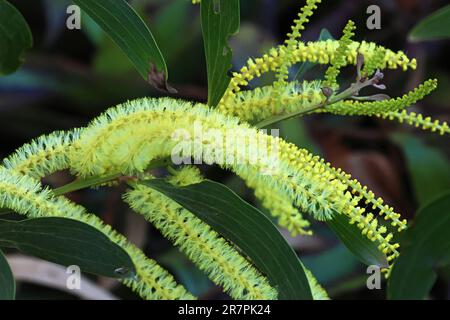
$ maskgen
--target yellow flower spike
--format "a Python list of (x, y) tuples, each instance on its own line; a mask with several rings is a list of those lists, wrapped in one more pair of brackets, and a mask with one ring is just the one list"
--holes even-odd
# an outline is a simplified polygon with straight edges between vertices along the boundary
[(376, 51), (374, 55), (369, 59), (367, 61), (365, 60), (364, 66), (362, 70), (362, 74), (367, 77), (371, 75), (378, 69), (379, 69), (379, 66), (383, 64), (384, 58), (386, 55), (386, 51), (384, 48), (380, 48), (380, 50)]
[[(295, 82), (286, 83), (286, 85), (277, 89), (271, 86), (262, 87), (247, 91), (239, 92), (232, 101), (226, 104), (222, 104), (218, 106), (218, 110), (223, 113), (236, 116), (248, 122), (257, 122), (275, 115), (294, 112), (322, 103), (324, 99), (321, 89), (321, 81), (313, 81), (309, 82), (305, 81), (301, 83)], [(276, 97), (278, 94), (278, 100)]]
[(267, 280), (243, 257), (229, 244), (205, 223), (190, 212), (162, 194), (146, 186), (136, 185), (134, 190), (127, 192), (124, 199), (133, 209), (141, 214), (157, 228), (183, 252), (202, 270), (206, 272), (211, 280), (225, 289), (234, 299), (257, 300), (267, 300), (276, 299), (277, 293), (269, 284)]
[(65, 169), (69, 167), (68, 150), (73, 141), (77, 139), (79, 135), (79, 130), (78, 129), (67, 132), (59, 131), (51, 134), (42, 136), (16, 150), (12, 155), (3, 160), (3, 166), (7, 169), (11, 169), (18, 173), (39, 179), (58, 171)]
[(323, 82), (323, 86), (333, 89), (338, 89), (339, 87), (337, 83), (337, 77), (340, 73), (340, 69), (347, 64), (346, 59), (350, 51), (350, 45), (352, 42), (351, 38), (354, 36), (355, 25), (353, 21), (349, 20), (345, 27), (343, 31), (343, 35), (339, 41), (339, 45), (331, 61), (331, 66), (326, 70), (325, 77), (325, 81)]
[(84, 208), (71, 202), (63, 197), (54, 197), (49, 189), (42, 187), (40, 183), (30, 177), (22, 175), (0, 167), (0, 207), (10, 209), (20, 214), (25, 215), (31, 218), (46, 217), (60, 217), (72, 219), (83, 222), (95, 228), (104, 234), (112, 241), (122, 247), (129, 255), (135, 265), (137, 278), (122, 281), (145, 299), (162, 299), (166, 300), (181, 299), (196, 299), (181, 286), (177, 284), (171, 275), (154, 261), (148, 258), (136, 247), (132, 244), (123, 236), (114, 231), (109, 225), (105, 225), (99, 218), (94, 215), (87, 213)]
[(275, 217), (278, 218), (278, 223), (280, 226), (285, 228), (290, 232), (291, 236), (304, 235), (312, 235), (312, 231), (307, 229), (310, 227), (309, 221), (305, 220), (299, 210), (292, 205), (292, 200), (283, 193), (278, 191), (271, 187), (266, 187), (262, 184), (259, 183), (258, 179), (253, 179), (249, 177), (246, 182), (247, 186), (255, 190), (255, 196), (260, 200), (262, 205)]
[[(304, 24), (310, 21), (309, 20), (308, 17), (312, 16), (315, 9), (317, 9), (317, 4), (321, 2), (321, 0), (307, 0), (305, 6), (301, 9), (297, 19), (294, 20), (294, 24), (290, 33), (288, 33), (288, 38), (285, 42), (285, 52), (283, 52), (285, 59), (281, 64), (277, 73), (277, 80), (274, 85), (276, 89), (285, 84), (288, 79), (289, 73), (289, 67), (292, 65), (291, 60), (292, 62), (291, 56), (297, 45), (297, 41), (301, 36), (301, 30), (304, 30)], [(264, 59), (260, 59), (260, 64), (264, 63)]]
[[(375, 204), (379, 214), (384, 214), (386, 219), (390, 219), (400, 226), (399, 231), (406, 229), (406, 220), (399, 220), (400, 215), (392, 211), (392, 208), (386, 208), (376, 200), (372, 192), (355, 180), (351, 180), (351, 176), (345, 173), (340, 169), (333, 169), (330, 164), (320, 160), (314, 165), (320, 166), (325, 170), (323, 176), (331, 180), (331, 185), (339, 191), (339, 197), (335, 199), (336, 203), (334, 207), (336, 211), (346, 215), (350, 218), (350, 224), (356, 223), (361, 230), (363, 234), (367, 234), (371, 229), (371, 240), (376, 240), (385, 248), (387, 253), (391, 253), (395, 256), (398, 256), (397, 244), (391, 244), (392, 236), (382, 237), (386, 230), (384, 226), (377, 227), (369, 224), (375, 218), (371, 212), (365, 218), (364, 214), (364, 208), (358, 208), (358, 201), (363, 197), (370, 203)], [(281, 142), (279, 146), (281, 157), (290, 163), (291, 167), (299, 172), (304, 171), (310, 171), (313, 169), (306, 169), (301, 159), (313, 157), (305, 150), (298, 149), (295, 145), (284, 142)], [(355, 196), (350, 192), (345, 191), (347, 188), (355, 192)], [(318, 219), (317, 212), (315, 218)]]
[(176, 170), (169, 168), (169, 172), (172, 174), (166, 180), (173, 185), (181, 187), (193, 184), (201, 183), (204, 179), (200, 171), (197, 167), (191, 166), (185, 166), (180, 169)]
[(420, 127), (424, 130), (430, 130), (433, 132), (437, 132), (441, 135), (448, 134), (450, 133), (450, 128), (447, 122), (439, 122), (439, 120), (433, 120), (429, 117), (423, 117), (423, 115), (412, 112), (409, 113), (405, 110), (401, 111), (392, 111), (384, 113), (376, 114), (377, 117), (384, 119), (392, 120), (396, 120), (401, 123), (406, 123), (412, 126), (416, 127)]

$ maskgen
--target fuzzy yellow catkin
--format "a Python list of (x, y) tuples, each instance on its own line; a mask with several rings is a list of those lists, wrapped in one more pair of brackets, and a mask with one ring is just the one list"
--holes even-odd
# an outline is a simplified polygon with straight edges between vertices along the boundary
[[(191, 136), (179, 151), (182, 158), (191, 157), (197, 158), (208, 164), (218, 163), (223, 168), (231, 170), (248, 182), (256, 191), (260, 188), (270, 188), (274, 194), (281, 194), (302, 211), (320, 220), (327, 220), (340, 213), (349, 216), (351, 222), (356, 224), (369, 239), (379, 242), (380, 248), (391, 260), (398, 256), (398, 244), (391, 244), (392, 234), (384, 236), (385, 228), (376, 224), (376, 218), (370, 213), (365, 214), (365, 209), (359, 207), (360, 196), (354, 196), (348, 191), (349, 187), (320, 159), (278, 138), (272, 137), (256, 130), (234, 118), (224, 115), (201, 104), (193, 104), (164, 97), (163, 99), (140, 99), (112, 108), (96, 119), (80, 133), (80, 139), (75, 142), (70, 155), (72, 170), (80, 176), (100, 175), (116, 172), (131, 174), (142, 172), (152, 160), (171, 156), (174, 150), (180, 145), (180, 141), (174, 138), (174, 133)], [(266, 149), (264, 154), (253, 161), (247, 147), (261, 143)], [(230, 133), (241, 134), (245, 131), (245, 139), (238, 143), (225, 144), (223, 138)], [(201, 124), (203, 132), (221, 133), (222, 140), (210, 134), (195, 136), (196, 125)], [(223, 156), (236, 155), (240, 161), (224, 162)], [(196, 155), (198, 148), (206, 151)], [(293, 219), (290, 215), (282, 219)], [(278, 150), (271, 154), (271, 148)]]
[[(42, 217), (55, 216), (69, 218), (89, 224), (106, 235), (114, 242), (126, 250), (136, 267), (137, 279), (123, 281), (144, 299), (194, 299), (194, 297), (181, 286), (177, 284), (171, 275), (157, 264), (154, 260), (149, 259), (136, 247), (128, 242), (124, 236), (118, 233), (96, 216), (85, 212), (83, 208), (62, 197), (58, 197), (61, 208), (58, 213), (50, 211), (46, 212), (42, 211), (37, 215)], [(40, 190), (37, 183), (26, 176), (28, 176), (38, 180), (53, 173), (70, 168), (68, 155), (73, 143), (79, 136), (79, 130), (67, 131), (69, 132), (58, 131), (38, 138), (16, 150), (12, 155), (3, 160), (4, 169), (0, 167), (0, 170), (8, 169), (9, 175), (21, 181), (27, 181), (31, 190)], [(169, 291), (160, 290), (165, 286), (169, 287)], [(16, 212), (23, 213), (18, 208)], [(50, 192), (44, 188), (44, 192)], [(5, 176), (6, 171), (2, 171)], [(34, 188), (33, 183), (37, 184)]]
[(296, 18), (289, 34), (288, 32), (288, 38), (285, 42), (285, 48), (284, 53), (286, 57), (281, 64), (278, 70), (277, 75), (277, 80), (274, 84), (274, 87), (277, 88), (283, 85), (287, 82), (289, 75), (289, 68), (291, 65), (291, 56), (294, 50), (296, 49), (297, 41), (301, 36), (301, 31), (305, 29), (304, 25), (309, 21), (309, 17), (313, 15), (313, 11), (317, 8), (317, 4), (321, 2), (321, 0), (307, 0), (305, 6), (301, 8), (300, 12), (297, 19)]
[(17, 149), (13, 154), (3, 160), (3, 165), (6, 169), (10, 169), (20, 174), (30, 176), (39, 179), (56, 172), (62, 170), (69, 168), (68, 150), (74, 140), (78, 139), (79, 134), (79, 130), (75, 129), (67, 132), (59, 131), (39, 137)]
[(39, 182), (34, 179), (0, 167), (0, 207), (7, 208), (31, 218), (48, 217), (60, 217), (72, 219), (83, 222), (95, 228), (103, 233), (112, 241), (124, 249), (130, 256), (136, 269), (136, 279), (132, 278), (123, 280), (124, 283), (135, 291), (144, 299), (194, 299), (196, 298), (186, 291), (183, 286), (177, 284), (171, 275), (154, 261), (148, 258), (136, 247), (132, 244), (123, 236), (114, 231), (109, 225), (105, 225), (99, 218), (94, 215), (87, 213), (84, 208), (71, 202), (63, 197), (55, 197), (51, 190), (41, 186)]
[(303, 81), (302, 83), (294, 82), (290, 82), (279, 88), (275, 88), (272, 86), (267, 86), (250, 90), (239, 92), (233, 100), (229, 102), (226, 106), (221, 105), (217, 108), (221, 113), (232, 115), (251, 123), (261, 121), (270, 117), (282, 114), (287, 114), (307, 109), (312, 106), (316, 106), (324, 102), (324, 97), (321, 90), (321, 81)]
[(338, 47), (335, 54), (331, 60), (331, 64), (328, 68), (325, 73), (325, 79), (322, 86), (333, 89), (337, 89), (340, 87), (337, 83), (337, 77), (339, 74), (342, 67), (346, 65), (346, 58), (350, 50), (351, 39), (354, 35), (355, 25), (353, 21), (349, 20), (344, 29), (343, 34), (341, 38), (338, 42)]
[(197, 184), (203, 181), (204, 179), (200, 171), (197, 167), (193, 166), (184, 166), (177, 170), (169, 168), (169, 171), (171, 174), (167, 179), (168, 182), (176, 186), (182, 187), (188, 185)]
[(258, 300), (276, 299), (277, 293), (262, 275), (224, 239), (217, 234), (211, 227), (199, 219), (193, 214), (159, 192), (142, 185), (136, 185), (134, 190), (127, 192), (124, 199), (135, 211), (141, 214), (187, 255), (189, 259), (208, 275), (211, 280), (222, 287), (233, 299)]

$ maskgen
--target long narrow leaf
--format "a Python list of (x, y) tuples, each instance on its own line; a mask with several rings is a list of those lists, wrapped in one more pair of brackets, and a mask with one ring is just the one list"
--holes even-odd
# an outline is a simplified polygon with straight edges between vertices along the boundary
[(224, 185), (211, 181), (205, 181), (201, 183), (179, 188), (159, 179), (142, 182), (142, 183), (164, 194), (180, 204), (208, 224), (219, 233), (239, 247), (268, 278), (270, 282), (278, 291), (280, 299), (312, 299), (310, 288), (301, 262), (296, 254), (283, 237), (275, 226), (264, 214), (241, 199), (232, 191)]
[(0, 220), (0, 246), (15, 248), (26, 254), (66, 266), (77, 265), (84, 272), (118, 278), (132, 276), (135, 271), (131, 259), (123, 249), (108, 239), (105, 235), (89, 225), (71, 219), (59, 218), (38, 218), (20, 221), (12, 221)]
[(29, 26), (19, 11), (13, 6), (5, 0), (0, 0), (0, 75), (5, 74), (9, 74), (17, 70), (24, 60), (24, 55), (28, 49), (32, 47), (33, 43), (32, 35)]
[(228, 38), (232, 35), (238, 32), (240, 24), (240, 13), (239, 0), (202, 0), (201, 5), (201, 17), (203, 37), (207, 65), (208, 81), (208, 104), (215, 107), (220, 101), (229, 83), (230, 79), (226, 73), (232, 68), (232, 52), (228, 44)]
[(143, 78), (147, 80), (156, 88), (162, 90), (171, 90), (167, 83), (168, 75), (167, 67), (162, 54), (151, 32), (143, 20), (129, 4), (123, 0), (72, 0), (94, 20), (114, 41), (124, 52), (132, 62)]
[(328, 225), (343, 243), (354, 255), (358, 260), (367, 265), (376, 265), (382, 267), (388, 267), (387, 257), (378, 249), (378, 242), (372, 242), (365, 236), (361, 234), (361, 230), (355, 225), (349, 223), (348, 217), (336, 213), (333, 219), (327, 222)]
[(424, 206), (419, 211), (413, 227), (406, 232), (408, 232), (407, 243), (403, 244), (403, 249), (400, 256), (394, 265), (388, 285), (388, 299), (424, 299), (432, 287), (437, 277), (436, 270), (441, 267), (450, 265), (450, 192), (448, 191)]
[(0, 300), (15, 300), (15, 281), (11, 270), (7, 260), (6, 259), (1, 250), (0, 251)]

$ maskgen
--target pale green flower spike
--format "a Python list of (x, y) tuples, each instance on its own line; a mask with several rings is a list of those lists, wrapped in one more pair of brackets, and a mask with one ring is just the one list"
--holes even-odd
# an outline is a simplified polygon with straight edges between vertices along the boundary
[[(194, 138), (195, 123), (201, 125), (204, 131), (217, 130), (225, 137), (228, 132), (246, 132), (248, 139), (243, 143), (217, 141), (206, 136), (199, 137), (194, 143), (203, 145), (203, 150), (208, 150), (199, 155), (204, 162), (209, 164), (216, 163), (226, 169), (230, 169), (238, 175), (263, 198), (272, 193), (272, 200), (282, 199), (283, 203), (298, 207), (297, 214), (292, 213), (292, 207), (271, 213), (285, 226), (299, 228), (294, 233), (303, 233), (304, 221), (298, 211), (308, 213), (320, 221), (330, 219), (337, 213), (346, 214), (355, 222), (368, 237), (379, 242), (382, 249), (393, 259), (398, 255), (398, 245), (390, 243), (391, 235), (384, 236), (385, 228), (376, 226), (374, 216), (370, 214), (364, 216), (365, 209), (358, 206), (360, 196), (353, 196), (347, 190), (350, 186), (344, 182), (331, 167), (318, 157), (314, 157), (307, 152), (281, 140), (257, 131), (246, 124), (240, 124), (238, 119), (226, 116), (201, 104), (193, 105), (164, 97), (163, 99), (146, 99), (136, 100), (111, 109), (96, 119), (86, 128), (81, 131), (79, 140), (75, 141), (71, 150), (70, 163), (75, 174), (82, 176), (103, 175), (118, 172), (131, 175), (142, 173), (152, 160), (169, 157), (179, 142), (171, 138), (175, 130), (182, 130)], [(251, 143), (258, 142), (268, 150), (254, 163), (247, 151)], [(180, 156), (184, 158), (197, 156), (191, 148), (182, 148)], [(235, 155), (241, 162), (225, 163), (221, 162), (221, 157)], [(385, 217), (398, 219), (389, 210)], [(273, 155), (268, 156), (274, 145), (278, 151)], [(274, 209), (274, 205), (267, 201), (263, 201), (270, 209)], [(400, 226), (404, 226), (407, 222), (401, 221)], [(393, 224), (400, 223), (396, 219)]]
[(40, 183), (30, 177), (18, 174), (0, 167), (0, 207), (9, 209), (32, 218), (45, 217), (62, 217), (77, 220), (88, 224), (105, 234), (110, 240), (119, 245), (129, 254), (136, 268), (136, 279), (129, 279), (122, 281), (128, 286), (138, 293), (142, 298), (149, 299), (162, 299), (166, 300), (181, 299), (192, 299), (196, 298), (189, 293), (181, 286), (177, 284), (171, 275), (154, 261), (146, 257), (138, 248), (133, 245), (123, 236), (114, 231), (109, 225), (105, 225), (99, 218), (94, 215), (87, 213), (84, 208), (71, 202), (63, 197), (53, 197), (51, 190), (41, 187)]
[(331, 60), (331, 65), (326, 71), (325, 76), (325, 80), (322, 87), (327, 87), (334, 90), (339, 88), (339, 85), (337, 83), (337, 78), (339, 74), (342, 67), (346, 65), (346, 58), (350, 50), (351, 39), (354, 35), (355, 25), (353, 21), (349, 20), (343, 31), (343, 36), (339, 41), (337, 50), (334, 56)]
[(325, 108), (319, 109), (315, 112), (327, 112), (339, 115), (346, 115), (350, 116), (359, 115), (372, 116), (392, 112), (401, 111), (406, 108), (413, 105), (428, 95), (437, 88), (437, 79), (431, 79), (426, 81), (410, 92), (400, 97), (386, 100), (365, 102), (352, 100), (347, 100), (339, 102), (326, 106)]
[(321, 2), (321, 0), (307, 0), (305, 6), (303, 7), (298, 15), (298, 18), (294, 20), (294, 25), (293, 25), (290, 33), (287, 34), (288, 38), (285, 42), (285, 50), (284, 54), (286, 58), (284, 60), (281, 64), (278, 70), (277, 75), (277, 81), (273, 84), (276, 88), (286, 84), (289, 76), (289, 68), (292, 64), (290, 63), (292, 54), (296, 48), (298, 41), (297, 41), (301, 36), (301, 31), (305, 29), (304, 25), (309, 21), (308, 17), (312, 16), (315, 9), (317, 9), (317, 4)]
[(51, 134), (42, 136), (16, 150), (11, 156), (3, 160), (3, 164), (5, 168), (13, 170), (20, 174), (27, 175), (38, 179), (46, 176), (58, 171), (66, 169), (69, 167), (68, 158), (68, 149), (73, 141), (77, 139), (80, 131), (76, 129), (68, 132), (59, 131)]
[(439, 122), (439, 120), (433, 120), (429, 117), (423, 117), (423, 115), (412, 112), (409, 113), (405, 110), (401, 111), (393, 111), (385, 113), (377, 114), (376, 116), (384, 119), (395, 120), (399, 121), (401, 123), (406, 123), (416, 127), (420, 127), (425, 130), (430, 130), (433, 132), (437, 132), (442, 135), (446, 134), (450, 134), (450, 128), (447, 122)]
[(197, 167), (193, 166), (183, 166), (180, 170), (175, 170), (169, 167), (169, 171), (171, 174), (167, 179), (169, 183), (173, 184), (173, 185), (181, 187), (193, 184), (201, 183), (204, 179), (200, 171)]
[(140, 213), (177, 246), (202, 270), (207, 274), (212, 281), (221, 286), (235, 299), (256, 300), (276, 299), (277, 293), (262, 275), (224, 239), (217, 234), (211, 227), (199, 219), (193, 214), (159, 192), (142, 185), (136, 185), (133, 190), (126, 194), (124, 199), (135, 211)]

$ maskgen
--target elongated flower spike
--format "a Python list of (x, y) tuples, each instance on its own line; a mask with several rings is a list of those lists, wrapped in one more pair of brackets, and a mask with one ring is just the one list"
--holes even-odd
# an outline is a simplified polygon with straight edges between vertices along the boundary
[(136, 279), (132, 278), (123, 280), (124, 283), (138, 293), (142, 298), (149, 299), (162, 299), (166, 300), (181, 299), (193, 299), (196, 298), (189, 293), (181, 286), (177, 284), (171, 275), (154, 261), (146, 257), (138, 248), (133, 245), (123, 236), (114, 231), (109, 225), (105, 225), (99, 218), (86, 212), (83, 207), (74, 204), (63, 197), (55, 197), (50, 190), (41, 186), (40, 183), (30, 177), (22, 175), (0, 167), (0, 207), (10, 209), (20, 214), (26, 215), (31, 218), (46, 217), (61, 217), (68, 218), (83, 222), (95, 228), (103, 233), (112, 241), (120, 246), (129, 254), (136, 268)]
[(61, 131), (42, 136), (16, 150), (12, 155), (3, 160), (3, 167), (13, 170), (19, 174), (26, 175), (39, 179), (58, 171), (69, 168), (68, 151), (73, 141), (77, 139), (80, 131), (76, 129), (68, 132)]
[(342, 38), (339, 41), (339, 46), (334, 56), (331, 61), (331, 65), (329, 67), (326, 71), (325, 76), (325, 80), (322, 87), (327, 87), (335, 90), (339, 88), (337, 81), (337, 77), (339, 74), (342, 67), (346, 65), (346, 58), (350, 50), (351, 39), (354, 35), (355, 25), (353, 21), (349, 20), (344, 29)]
[(430, 130), (433, 132), (437, 132), (441, 135), (450, 134), (450, 128), (447, 122), (441, 122), (438, 120), (432, 120), (431, 117), (425, 117), (421, 114), (418, 114), (414, 112), (409, 113), (405, 110), (401, 111), (391, 111), (389, 112), (376, 114), (377, 117), (384, 119), (392, 120), (396, 120), (401, 123), (406, 123), (412, 126), (421, 128), (424, 130)]
[(390, 99), (389, 100), (373, 101), (363, 102), (365, 101), (345, 100), (329, 105), (322, 109), (319, 109), (315, 112), (326, 112), (338, 115), (347, 115), (351, 116), (355, 115), (372, 116), (389, 112), (401, 111), (423, 99), (424, 97), (428, 95), (437, 88), (437, 79), (431, 79), (426, 81), (410, 92), (405, 94), (401, 97)]
[[(372, 240), (380, 243), (380, 249), (386, 252), (390, 260), (398, 256), (398, 245), (391, 243), (392, 235), (384, 236), (385, 228), (377, 226), (375, 216), (358, 206), (362, 196), (352, 194), (350, 185), (344, 182), (337, 172), (322, 160), (278, 138), (270, 136), (256, 130), (234, 118), (224, 115), (201, 104), (193, 105), (173, 99), (140, 99), (108, 110), (80, 133), (80, 139), (75, 142), (70, 155), (72, 170), (79, 175), (84, 176), (109, 174), (116, 172), (133, 175), (144, 170), (151, 160), (170, 156), (175, 149), (179, 148), (181, 158), (198, 157), (209, 164), (216, 163), (226, 169), (230, 169), (243, 179), (263, 198), (270, 192), (285, 203), (289, 203), (287, 199), (302, 212), (308, 213), (318, 220), (329, 220), (336, 214), (345, 214), (360, 227), (363, 233)], [(288, 226), (301, 226), (301, 214), (294, 215), (290, 209), (272, 213)], [(213, 135), (206, 134), (202, 136), (195, 136), (196, 124), (201, 126), (204, 133), (213, 130), (223, 133), (222, 138), (229, 132), (240, 134), (245, 139), (226, 141)], [(266, 149), (262, 155), (252, 160), (253, 153), (248, 153), (248, 147), (256, 143)], [(175, 140), (172, 133), (181, 131), (183, 136), (192, 137), (184, 141)], [(192, 146), (202, 147), (205, 152), (196, 155)], [(237, 156), (233, 162), (223, 162), (224, 157)], [(397, 217), (388, 210), (386, 215), (389, 219)]]
[(291, 57), (293, 52), (296, 48), (298, 40), (301, 36), (301, 31), (305, 29), (304, 25), (309, 21), (309, 17), (313, 15), (313, 11), (317, 8), (317, 4), (321, 2), (321, 0), (307, 0), (305, 6), (301, 9), (297, 19), (294, 20), (294, 24), (290, 33), (288, 33), (288, 37), (285, 41), (285, 59), (281, 64), (277, 73), (277, 80), (274, 85), (275, 87), (279, 87), (286, 83), (288, 79), (289, 73), (289, 68), (291, 65)]
[(211, 227), (199, 219), (193, 214), (162, 194), (146, 186), (136, 185), (133, 190), (128, 192), (123, 199), (136, 211), (140, 213), (156, 227), (196, 264), (200, 269), (206, 272), (211, 280), (222, 287), (235, 299), (267, 300), (276, 298), (277, 294), (262, 275), (224, 239), (217, 234)]
[(172, 174), (166, 179), (172, 184), (181, 187), (202, 182), (204, 179), (200, 171), (197, 167), (193, 166), (184, 166), (178, 170), (173, 169), (169, 167), (169, 172)]

